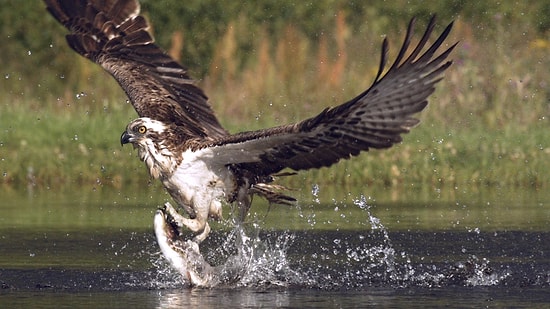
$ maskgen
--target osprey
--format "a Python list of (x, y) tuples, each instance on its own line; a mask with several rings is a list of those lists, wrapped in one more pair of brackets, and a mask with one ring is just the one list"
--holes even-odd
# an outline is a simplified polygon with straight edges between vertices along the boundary
[(414, 18), (409, 24), (402, 47), (391, 67), (384, 74), (387, 58), (388, 42), (383, 40), (381, 59), (378, 72), (371, 86), (354, 98), (338, 106), (325, 109), (315, 116), (296, 123), (261, 130), (231, 134), (223, 128), (209, 105), (207, 97), (190, 77), (185, 69), (156, 45), (148, 29), (148, 22), (140, 13), (140, 4), (135, 0), (45, 0), (49, 12), (68, 29), (67, 42), (76, 52), (100, 65), (115, 78), (126, 93), (140, 118), (129, 123), (121, 137), (121, 144), (132, 143), (152, 177), (160, 180), (178, 206), (185, 210), (186, 216), (168, 203), (164, 206), (166, 217), (177, 226), (180, 235), (184, 226), (194, 232), (194, 240), (197, 245), (209, 235), (208, 218), (221, 218), (223, 203), (236, 203), (242, 218), (248, 213), (253, 195), (259, 195), (274, 203), (291, 204), (295, 199), (283, 194), (280, 186), (273, 184), (273, 176), (287, 168), (296, 171), (330, 166), (342, 159), (347, 159), (371, 148), (388, 148), (402, 140), (401, 134), (406, 133), (420, 121), (412, 116), (426, 108), (428, 96), (433, 93), (436, 83), (442, 79), (442, 73), (452, 64), (447, 58), (456, 43), (438, 53), (452, 27), (452, 22), (431, 45), (427, 43), (434, 28), (435, 18), (431, 19), (419, 43), (410, 52), (410, 44), (414, 26)]

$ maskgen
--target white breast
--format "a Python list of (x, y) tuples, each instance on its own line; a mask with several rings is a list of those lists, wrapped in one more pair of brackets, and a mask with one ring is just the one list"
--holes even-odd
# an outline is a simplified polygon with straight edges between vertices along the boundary
[[(188, 211), (191, 210), (198, 215), (205, 212), (207, 208), (210, 217), (220, 217), (222, 202), (232, 195), (235, 189), (235, 183), (233, 175), (229, 169), (224, 165), (217, 163), (213, 152), (209, 149), (203, 149), (195, 152), (188, 150), (183, 153), (183, 160), (169, 178), (163, 180), (164, 184), (173, 198)], [(187, 206), (192, 209), (187, 209)]]

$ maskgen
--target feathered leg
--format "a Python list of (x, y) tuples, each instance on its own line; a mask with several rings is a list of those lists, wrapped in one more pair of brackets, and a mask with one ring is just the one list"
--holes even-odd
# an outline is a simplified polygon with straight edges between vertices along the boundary
[(164, 205), (165, 209), (164, 209), (177, 225), (180, 236), (182, 233), (181, 229), (184, 226), (190, 229), (193, 233), (200, 233), (194, 237), (193, 241), (199, 244), (206, 239), (209, 234), (211, 229), (207, 221), (208, 215), (204, 216), (203, 214), (197, 214), (196, 218), (193, 219), (187, 218), (182, 215), (167, 201)]

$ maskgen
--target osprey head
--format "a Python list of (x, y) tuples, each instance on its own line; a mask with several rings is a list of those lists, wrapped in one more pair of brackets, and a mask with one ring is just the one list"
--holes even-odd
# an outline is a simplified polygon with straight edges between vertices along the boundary
[(121, 136), (121, 145), (132, 143), (133, 147), (138, 149), (139, 158), (146, 164), (152, 177), (156, 178), (169, 175), (175, 168), (178, 162), (176, 154), (173, 152), (173, 148), (168, 146), (174, 141), (167, 141), (170, 137), (168, 126), (162, 122), (150, 118), (142, 117), (134, 120), (128, 124), (126, 129)]
[(126, 130), (122, 133), (120, 141), (122, 146), (123, 145), (128, 143), (132, 143), (134, 147), (139, 149), (146, 146), (151, 141), (155, 142), (159, 142), (159, 140), (167, 128), (167, 126), (162, 122), (147, 117), (143, 117), (134, 120), (127, 125)]

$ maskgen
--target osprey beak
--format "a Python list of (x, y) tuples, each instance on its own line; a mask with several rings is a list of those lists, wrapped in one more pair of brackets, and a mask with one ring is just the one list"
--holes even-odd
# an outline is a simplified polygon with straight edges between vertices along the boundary
[(122, 146), (127, 143), (131, 142), (132, 136), (126, 131), (124, 131), (121, 136), (120, 141)]

